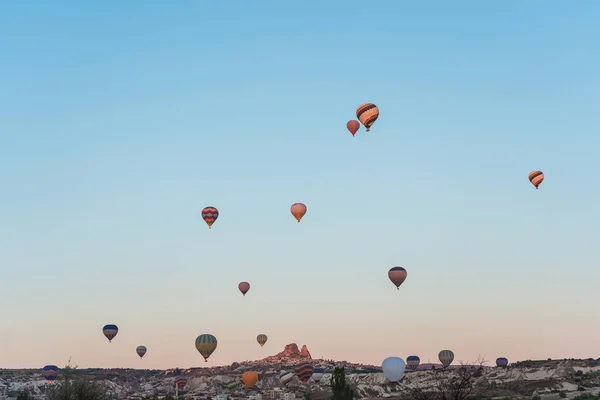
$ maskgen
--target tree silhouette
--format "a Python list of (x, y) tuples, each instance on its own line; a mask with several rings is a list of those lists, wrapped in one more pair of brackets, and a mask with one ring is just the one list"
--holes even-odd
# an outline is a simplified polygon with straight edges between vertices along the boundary
[(334, 370), (330, 381), (330, 385), (333, 392), (332, 400), (353, 400), (353, 392), (351, 386), (346, 382), (345, 371), (344, 366), (336, 366)]

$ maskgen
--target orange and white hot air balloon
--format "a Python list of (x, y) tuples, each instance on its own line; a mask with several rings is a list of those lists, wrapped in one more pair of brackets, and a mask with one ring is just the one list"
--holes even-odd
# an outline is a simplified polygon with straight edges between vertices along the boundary
[(358, 121), (354, 120), (351, 120), (347, 122), (347, 128), (353, 136), (354, 136), (359, 129), (360, 128), (360, 124)]
[(361, 104), (357, 109), (356, 114), (358, 119), (365, 127), (367, 132), (369, 132), (371, 127), (377, 119), (379, 115), (379, 111), (378, 107), (374, 104), (370, 103)]
[(245, 296), (245, 294), (249, 291), (250, 287), (250, 285), (249, 283), (244, 281), (239, 283), (238, 288), (243, 295)]
[(539, 186), (543, 181), (544, 179), (544, 175), (542, 171), (536, 170), (537, 171), (532, 171), (529, 175), (529, 181), (534, 185), (537, 190)]
[(300, 221), (306, 213), (307, 212), (307, 208), (305, 204), (301, 203), (294, 203), (291, 207), (290, 211), (291, 211), (292, 215), (296, 218), (299, 223)]

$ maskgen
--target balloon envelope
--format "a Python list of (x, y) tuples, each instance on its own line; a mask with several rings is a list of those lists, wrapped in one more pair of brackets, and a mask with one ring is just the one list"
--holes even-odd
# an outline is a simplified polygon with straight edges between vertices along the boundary
[(254, 371), (247, 371), (243, 373), (242, 378), (242, 382), (247, 386), (245, 387), (251, 388), (255, 386), (258, 381), (259, 377), (258, 373)]
[(507, 367), (508, 365), (508, 359), (504, 357), (499, 357), (501, 358), (497, 358), (496, 363), (497, 366), (500, 367)]
[(144, 346), (139, 346), (136, 348), (136, 352), (140, 357), (141, 358), (146, 354), (147, 350), (148, 349)]
[(294, 375), (295, 374), (289, 371), (281, 371), (279, 378), (281, 383), (284, 385), (287, 385), (293, 379)]
[(296, 218), (299, 223), (300, 221), (306, 213), (307, 211), (307, 206), (302, 203), (294, 203), (291, 207), (290, 212), (291, 210), (292, 215)]
[(407, 272), (403, 267), (399, 267), (398, 266), (391, 268), (388, 272), (388, 276), (389, 278), (395, 286), (399, 289), (399, 286), (404, 282), (407, 277)]
[(439, 352), (438, 357), (440, 361), (444, 367), (448, 367), (452, 362), (454, 359), (454, 353), (450, 350), (443, 350)]
[(103, 327), (103, 333), (107, 339), (111, 342), (113, 338), (117, 335), (118, 331), (118, 327), (116, 325), (112, 324), (108, 324)]
[(382, 366), (383, 372), (387, 379), (391, 382), (398, 382), (404, 374), (406, 367), (405, 361), (398, 357), (388, 357), (383, 361)]
[(55, 365), (47, 365), (43, 367), (42, 372), (43, 377), (50, 383), (51, 383), (56, 379), (59, 372), (59, 368)]
[(371, 127), (377, 119), (379, 115), (379, 111), (378, 107), (374, 104), (370, 103), (366, 103), (361, 105), (357, 108), (356, 113), (358, 119), (365, 127), (367, 132), (369, 132)]
[(410, 369), (415, 370), (417, 369), (420, 363), (420, 358), (417, 356), (412, 355), (412, 356), (407, 357), (406, 362), (407, 365)]
[(263, 347), (264, 345), (267, 341), (268, 340), (267, 335), (263, 334), (259, 334), (257, 337), (257, 342)]
[(535, 170), (537, 171), (532, 171), (529, 175), (529, 179), (530, 181), (535, 187), (537, 189), (544, 179), (544, 175), (542, 171)]
[(347, 122), (347, 128), (353, 136), (354, 136), (359, 129), (360, 128), (360, 124), (358, 121), (354, 120), (351, 120)]
[(204, 358), (206, 363), (210, 356), (215, 350), (217, 347), (217, 339), (213, 335), (209, 334), (202, 334), (197, 337), (195, 342), (195, 346), (198, 351)]
[(298, 377), (303, 383), (307, 383), (308, 381), (311, 377), (313, 373), (313, 366), (311, 362), (310, 361), (306, 361), (298, 364), (295, 368), (295, 373)]
[(205, 207), (202, 211), (202, 217), (205, 221), (210, 229), (211, 229), (211, 227), (217, 219), (219, 215), (218, 211), (215, 207), (209, 206)]
[(250, 287), (250, 285), (249, 283), (244, 281), (239, 283), (238, 288), (243, 295), (245, 296), (245, 294), (249, 291)]

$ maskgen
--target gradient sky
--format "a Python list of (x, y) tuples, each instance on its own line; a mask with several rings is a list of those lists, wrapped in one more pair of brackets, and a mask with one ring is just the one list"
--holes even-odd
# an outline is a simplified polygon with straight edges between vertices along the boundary
[[(600, 3), (596, 1), (382, 1), (370, 6), (358, 1), (283, 2), (279, 1), (109, 1), (70, 1), (0, 3), (0, 305), (0, 367), (64, 366), (69, 358), (78, 366), (160, 368), (214, 365), (261, 358), (281, 351), (286, 343), (307, 344), (313, 356), (378, 364), (387, 356), (419, 355), (424, 362), (436, 360), (439, 349), (452, 348), (458, 361), (505, 356), (512, 360), (533, 358), (600, 357), (599, 260), (600, 190), (596, 184), (600, 170)], [(377, 103), (381, 113), (371, 132), (351, 136), (344, 126), (363, 102)], [(200, 333), (213, 333), (219, 340), (218, 348), (206, 365), (193, 344)], [(387, 270), (397, 264), (408, 269), (408, 279), (398, 292), (387, 278)], [(200, 217), (202, 207), (216, 205), (221, 215), (211, 231)], [(288, 210), (293, 202), (305, 202), (309, 211), (298, 225)], [(103, 324), (116, 323), (121, 330), (111, 345), (100, 332)], [(537, 192), (527, 179), (530, 170), (541, 169), (547, 176)], [(236, 289), (242, 279), (253, 285), (245, 298)], [(143, 361), (134, 352), (140, 343), (149, 348)], [(259, 332), (270, 338), (263, 349), (255, 341)]]

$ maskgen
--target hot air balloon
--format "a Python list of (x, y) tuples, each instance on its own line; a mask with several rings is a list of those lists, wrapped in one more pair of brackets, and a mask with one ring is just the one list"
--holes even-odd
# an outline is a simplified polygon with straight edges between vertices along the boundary
[(324, 370), (321, 368), (314, 368), (313, 374), (311, 379), (315, 382), (319, 383), (324, 374)]
[(147, 352), (147, 348), (144, 346), (138, 346), (136, 349), (136, 353), (138, 354), (140, 358), (144, 358), (143, 357), (146, 353)]
[(42, 376), (46, 379), (48, 383), (51, 383), (56, 379), (59, 372), (59, 368), (55, 365), (47, 365), (43, 367), (42, 372)]
[(391, 281), (395, 284), (398, 290), (399, 290), (399, 286), (404, 282), (407, 277), (407, 272), (404, 268), (400, 267), (392, 267), (388, 272), (388, 276)]
[(313, 373), (313, 367), (312, 363), (308, 361), (306, 361), (299, 363), (295, 368), (295, 373), (302, 382), (306, 384), (311, 377)]
[(209, 334), (200, 334), (196, 339), (195, 344), (196, 348), (200, 354), (204, 357), (206, 363), (210, 356), (215, 350), (217, 347), (217, 339), (213, 335)]
[(451, 364), (454, 359), (454, 354), (452, 351), (448, 350), (443, 350), (439, 352), (438, 357), (444, 368), (448, 367)]
[(382, 366), (383, 372), (387, 379), (391, 382), (398, 382), (404, 374), (406, 366), (405, 361), (398, 357), (389, 357), (383, 360)]
[(266, 343), (268, 339), (266, 335), (264, 334), (259, 334), (257, 337), (257, 342), (261, 345), (259, 346), (263, 347), (265, 343)]
[(210, 229), (211, 229), (211, 227), (217, 219), (219, 215), (218, 211), (215, 207), (209, 206), (205, 207), (202, 211), (202, 217), (205, 221)]
[(242, 378), (242, 382), (247, 386), (245, 387), (251, 388), (255, 386), (258, 381), (259, 377), (258, 373), (255, 371), (247, 371), (243, 373)]
[(508, 365), (508, 359), (504, 357), (499, 357), (501, 358), (497, 358), (496, 363), (497, 367), (501, 367), (506, 368)]
[(351, 120), (347, 122), (347, 128), (353, 136), (354, 136), (359, 129), (360, 128), (360, 124), (358, 121), (354, 120)]
[(414, 371), (415, 370), (417, 369), (420, 363), (420, 358), (417, 356), (413, 356), (415, 355), (407, 357), (406, 362), (407, 366)]
[(292, 214), (297, 220), (299, 224), (300, 221), (306, 213), (307, 211), (307, 206), (302, 203), (295, 203), (291, 206), (290, 210)]
[(369, 132), (371, 127), (377, 119), (379, 115), (379, 111), (378, 107), (374, 104), (370, 103), (366, 103), (361, 105), (357, 108), (356, 113), (358, 119), (365, 127), (367, 132)]
[(535, 187), (537, 190), (539, 186), (543, 181), (544, 179), (544, 175), (542, 171), (541, 171), (535, 170), (537, 171), (532, 171), (529, 175), (529, 180)]
[(290, 382), (291, 382), (294, 376), (294, 375), (292, 372), (288, 371), (281, 371), (279, 378), (282, 385), (286, 385)]
[(250, 287), (250, 285), (249, 283), (244, 281), (239, 283), (238, 288), (243, 295), (245, 296), (245, 294), (249, 291)]
[(178, 392), (184, 391), (183, 390), (187, 382), (185, 378), (181, 377), (177, 377), (175, 380), (175, 384), (176, 390)]
[(226, 384), (225, 385), (226, 388), (230, 390), (234, 389), (240, 386), (240, 382), (238, 381), (233, 381)]
[(116, 336), (118, 332), (118, 328), (116, 325), (112, 324), (108, 324), (103, 327), (103, 333), (110, 343), (115, 336)]

